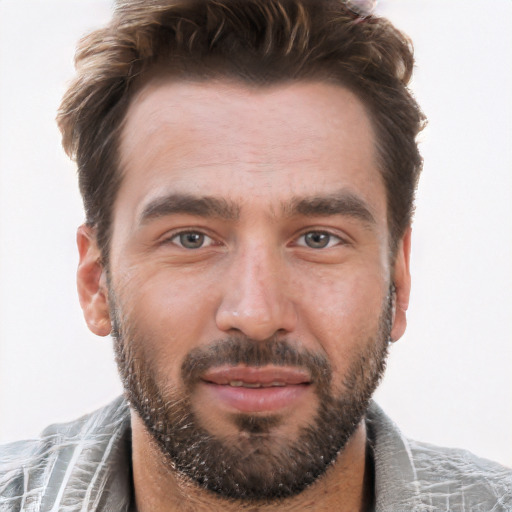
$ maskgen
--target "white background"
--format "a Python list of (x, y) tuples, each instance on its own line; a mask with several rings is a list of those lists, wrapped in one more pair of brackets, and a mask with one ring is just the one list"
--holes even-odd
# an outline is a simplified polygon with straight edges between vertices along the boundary
[[(417, 50), (417, 72), (413, 88), (431, 123), (422, 138), (425, 167), (418, 194), (412, 257), (413, 286), (408, 332), (392, 349), (387, 375), (377, 395), (378, 401), (409, 436), (439, 444), (468, 448), (480, 455), (512, 465), (512, 93), (512, 0), (381, 0), (378, 9), (412, 37)], [(73, 49), (79, 36), (109, 19), (109, 0), (0, 0), (0, 442), (36, 435), (48, 423), (72, 419), (109, 401), (120, 392), (109, 339), (97, 338), (87, 331), (76, 298), (74, 275), (76, 264), (75, 229), (84, 220), (73, 167), (60, 148), (60, 137), (54, 122), (55, 112), (72, 72)]]

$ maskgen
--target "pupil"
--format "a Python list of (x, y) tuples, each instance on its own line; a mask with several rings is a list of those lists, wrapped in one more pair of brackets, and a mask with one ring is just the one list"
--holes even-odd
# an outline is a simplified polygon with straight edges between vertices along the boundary
[(326, 247), (329, 242), (330, 236), (329, 234), (320, 232), (313, 232), (311, 233), (307, 233), (305, 237), (307, 245), (313, 248), (322, 248)]
[(180, 241), (183, 246), (187, 248), (191, 248), (192, 249), (201, 247), (204, 241), (204, 235), (197, 233), (185, 233), (180, 235)]

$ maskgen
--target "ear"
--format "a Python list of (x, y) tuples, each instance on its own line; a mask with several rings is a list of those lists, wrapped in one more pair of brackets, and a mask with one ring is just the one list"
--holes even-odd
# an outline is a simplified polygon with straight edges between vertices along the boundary
[(111, 326), (108, 303), (108, 293), (106, 281), (106, 274), (101, 261), (101, 252), (97, 244), (95, 230), (85, 225), (78, 227), (77, 236), (77, 243), (79, 254), (79, 264), (77, 272), (77, 284), (79, 299), (87, 325), (94, 334), (101, 336), (107, 336), (111, 331)]
[(394, 307), (393, 324), (391, 334), (392, 341), (397, 341), (404, 333), (407, 325), (406, 314), (408, 308), (409, 302), (411, 284), (410, 269), (411, 227), (409, 227), (399, 243), (394, 264), (394, 283), (396, 291), (396, 295), (394, 299)]

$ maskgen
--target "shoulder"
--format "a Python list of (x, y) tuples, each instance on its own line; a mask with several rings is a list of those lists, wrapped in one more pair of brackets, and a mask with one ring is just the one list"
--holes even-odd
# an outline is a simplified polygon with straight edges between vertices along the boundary
[(512, 510), (512, 469), (490, 460), (481, 458), (466, 450), (436, 446), (431, 444), (408, 439), (408, 443), (413, 459), (418, 481), (423, 486), (428, 485), (432, 493), (443, 489), (449, 493), (464, 496), (466, 500), (470, 498), (481, 501), (486, 500), (490, 503), (500, 504), (507, 510)]
[(70, 478), (70, 468), (76, 467), (82, 471), (82, 478), (87, 474), (83, 470), (95, 471), (95, 463), (103, 458), (113, 438), (118, 437), (129, 428), (129, 409), (121, 397), (105, 407), (69, 423), (51, 425), (44, 430), (39, 438), (30, 440), (16, 442), (0, 446), (0, 512), (30, 509), (39, 510), (44, 499), (51, 499), (51, 494), (55, 498), (64, 485)]
[(386, 512), (409, 511), (459, 511), (470, 510), (474, 512), (512, 512), (512, 470), (497, 463), (477, 456), (466, 450), (442, 447), (412, 440), (403, 435), (398, 428), (376, 404), (372, 403), (368, 414), (367, 423), (369, 439), (373, 446), (375, 465), (377, 510)]
[(24, 468), (28, 465), (37, 465), (37, 461), (38, 441), (34, 440), (28, 441), (21, 441), (2, 446), (0, 446), (0, 510), (2, 512), (23, 510), (22, 503), (22, 498), (24, 491)]

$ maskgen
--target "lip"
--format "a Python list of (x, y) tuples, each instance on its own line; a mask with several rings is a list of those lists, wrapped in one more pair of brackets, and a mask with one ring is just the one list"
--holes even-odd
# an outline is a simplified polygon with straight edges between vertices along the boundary
[(273, 366), (257, 367), (248, 367), (244, 366), (230, 367), (226, 366), (212, 369), (209, 370), (202, 375), (202, 380), (209, 383), (220, 385), (227, 385), (232, 381), (242, 381), (248, 383), (254, 383), (269, 384), (273, 382), (280, 382), (286, 385), (290, 385), (309, 384), (311, 380), (309, 373), (305, 370), (298, 368)]
[[(222, 367), (209, 370), (202, 377), (202, 385), (214, 403), (218, 403), (228, 408), (247, 413), (266, 412), (277, 411), (294, 405), (308, 392), (311, 382), (308, 372), (298, 368), (266, 366), (268, 367)], [(262, 387), (244, 387), (244, 383), (255, 386), (259, 385)]]

